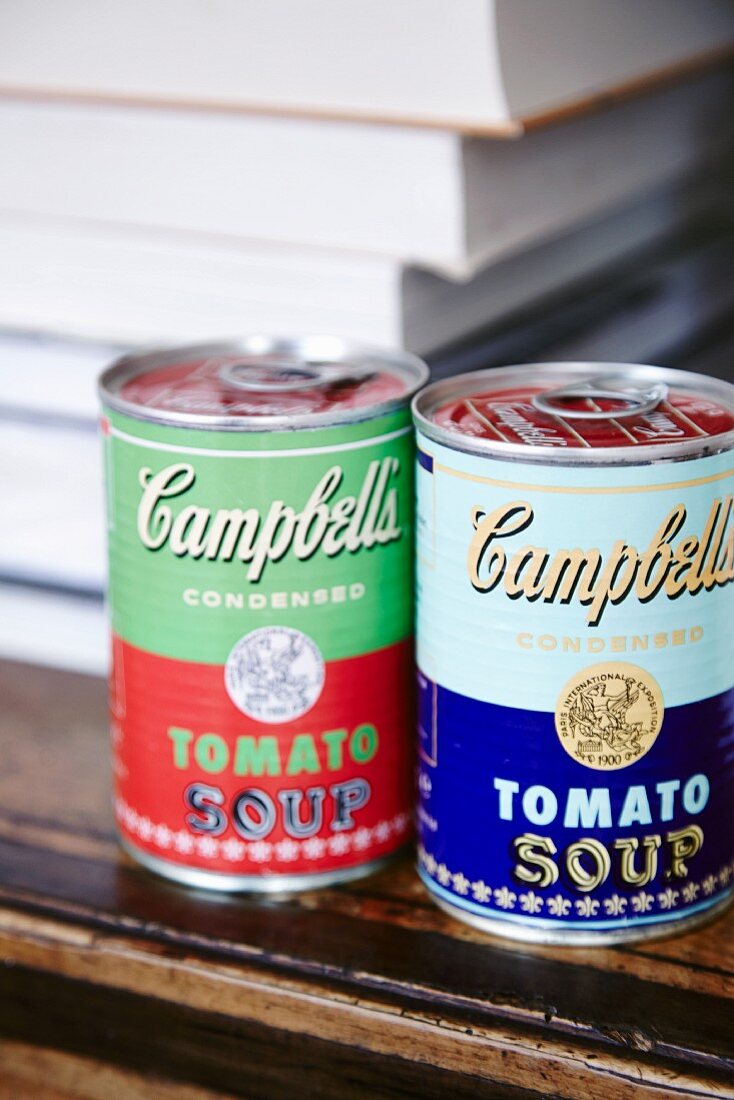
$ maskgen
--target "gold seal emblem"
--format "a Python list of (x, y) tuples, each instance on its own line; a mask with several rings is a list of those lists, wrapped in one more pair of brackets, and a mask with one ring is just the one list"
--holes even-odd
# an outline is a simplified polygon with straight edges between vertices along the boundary
[(656, 740), (663, 721), (664, 706), (661, 688), (650, 674), (638, 666), (621, 662), (604, 662), (585, 668), (572, 677), (563, 688), (556, 705), (555, 724), (560, 741), (567, 753), (581, 764), (597, 770), (616, 770), (629, 766), (648, 752)]

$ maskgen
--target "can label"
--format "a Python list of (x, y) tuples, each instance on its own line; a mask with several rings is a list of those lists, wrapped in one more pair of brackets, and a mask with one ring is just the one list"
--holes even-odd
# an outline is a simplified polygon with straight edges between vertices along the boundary
[(117, 824), (132, 845), (166, 862), (231, 876), (304, 875), (342, 871), (390, 853), (409, 836), (412, 771), (410, 759), (412, 628), (411, 606), (413, 449), (407, 410), (349, 425), (309, 431), (243, 433), (161, 426), (105, 410), (103, 422), (107, 475), (113, 661), (111, 699)]
[(731, 453), (675, 462), (613, 467), (530, 464), (470, 455), (418, 435), (418, 653), (420, 702), (419, 871), (431, 892), (465, 913), (544, 932), (555, 929), (604, 932), (682, 919), (720, 901), (734, 881), (734, 671), (730, 636), (734, 614), (734, 472)]

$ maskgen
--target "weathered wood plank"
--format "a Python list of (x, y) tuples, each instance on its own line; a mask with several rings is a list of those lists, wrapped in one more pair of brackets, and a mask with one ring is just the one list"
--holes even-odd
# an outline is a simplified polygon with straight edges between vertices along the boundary
[[(148, 939), (150, 943), (199, 955), (209, 963), (216, 960), (260, 966), (275, 974), (325, 982), (348, 996), (390, 996), (413, 1011), (460, 1013), (467, 1026), (494, 1021), (521, 1025), (549, 1037), (577, 1035), (601, 1045), (695, 1062), (716, 1071), (733, 1068), (728, 1005), (721, 997), (670, 988), (619, 973), (593, 970), (569, 960), (563, 963), (525, 953), (469, 943), (431, 932), (418, 932), (332, 913), (320, 913), (317, 921), (293, 899), (262, 902), (247, 898), (214, 902), (170, 884), (161, 883), (125, 861), (114, 867), (46, 852), (41, 866), (40, 896), (28, 880), (28, 867), (40, 863), (21, 847), (0, 843), (0, 864), (6, 882), (4, 900), (53, 916)], [(14, 895), (9, 889), (15, 876), (24, 889)]]
[(165, 1080), (159, 1073), (141, 1074), (104, 1062), (97, 1058), (79, 1056), (67, 1052), (0, 1038), (0, 1100), (111, 1100), (150, 1100), (152, 1095), (158, 1100), (225, 1100), (236, 1095), (189, 1085), (181, 1081)]
[[(40, 997), (43, 982), (65, 1004), (75, 990), (83, 1015), (98, 998), (134, 998), (139, 1021), (180, 1013), (190, 1052), (182, 1080), (244, 1096), (225, 1070), (234, 1054), (217, 1029), (237, 1032), (241, 1064), (256, 1067), (269, 1050), (286, 1066), (299, 1034), (339, 1068), (334, 1078), (342, 1090), (353, 1072), (357, 1095), (439, 1095), (416, 1084), (428, 1068), (458, 1095), (505, 1095), (520, 1085), (525, 1096), (734, 1095), (734, 1043), (731, 1002), (734, 991), (734, 912), (694, 934), (624, 949), (559, 950), (506, 944), (453, 921), (430, 903), (408, 859), (352, 887), (268, 900), (197, 894), (150, 875), (121, 854), (114, 840), (109, 804), (105, 690), (99, 680), (0, 662), (4, 765), (0, 772), (0, 953), (13, 967), (1, 975), (14, 1008), (25, 1003), (12, 975), (26, 974), (26, 998)], [(84, 1049), (63, 1030), (63, 1046), (81, 1059), (107, 1058), (123, 1071), (137, 1072), (131, 1031), (123, 1045)], [(13, 1032), (12, 1014), (0, 1005), (0, 1034), (20, 1043), (33, 1042), (28, 1001), (28, 1033)], [(206, 1081), (207, 1053), (191, 1038), (198, 1030), (215, 1040), (210, 1051), (221, 1076)], [(397, 1090), (371, 1092), (380, 1062)], [(321, 1095), (334, 1095), (314, 1068), (308, 1085)], [(156, 1049), (153, 1035), (135, 1039), (148, 1045), (150, 1058), (177, 1059)], [(36, 1041), (52, 1048), (50, 1033)]]
[[(509, 1028), (471, 1027), (437, 1011), (425, 1016), (378, 1001), (330, 994), (317, 984), (285, 980), (264, 982), (258, 973), (230, 966), (225, 969), (148, 950), (137, 951), (125, 942), (108, 960), (116, 970), (124, 970), (135, 994), (105, 982), (104, 960), (96, 958), (93, 984), (60, 975), (57, 955), (53, 974), (18, 966), (0, 977), (0, 1030), (16, 1037), (33, 1034), (37, 1041), (60, 1044), (81, 1052), (98, 1053), (100, 1026), (119, 1030), (118, 1013), (124, 1013), (131, 1048), (116, 1042), (117, 1058), (137, 1069), (154, 1067), (170, 1077), (176, 1064), (166, 1056), (166, 1044), (184, 1020), (200, 1039), (186, 1038), (186, 1047), (195, 1062), (204, 1042), (213, 1070), (204, 1077), (188, 1066), (186, 1079), (236, 1090), (236, 1081), (214, 1069), (230, 1064), (223, 1036), (278, 1049), (280, 1069), (292, 1074), (301, 1050), (294, 1042), (322, 1045), (327, 1062), (338, 1056), (347, 1064), (353, 1051), (364, 1072), (384, 1072), (387, 1058), (391, 1076), (412, 1078), (430, 1068), (430, 1083), (423, 1095), (442, 1095), (430, 1085), (454, 1073), (461, 1096), (468, 1078), (477, 1095), (501, 1095), (513, 1087), (547, 1096), (579, 1097), (597, 1093), (614, 1100), (630, 1095), (661, 1098), (673, 1092), (684, 1097), (734, 1096), (734, 1088), (724, 1074), (694, 1072), (661, 1059), (648, 1058), (643, 1066), (633, 1055), (600, 1054), (576, 1042), (549, 1043)], [(40, 1015), (50, 1014), (47, 1031), (24, 1005), (35, 1005), (43, 989), (47, 1006)], [(257, 1065), (263, 1051), (250, 1056), (240, 1047), (237, 1054), (240, 1071)], [(78, 943), (65, 957), (71, 965), (85, 954)], [(319, 1081), (319, 1094), (338, 1095), (336, 1090)], [(163, 1050), (153, 1056), (161, 1030), (164, 1034)], [(140, 1043), (152, 1053), (141, 1063)], [(90, 950), (101, 955), (107, 951), (95, 944)], [(87, 1014), (94, 1011), (91, 1037)], [(375, 1094), (393, 1096), (386, 1086)], [(495, 1093), (479, 1087), (491, 1082)]]
[[(117, 860), (118, 856), (109, 805), (106, 697), (105, 685), (99, 679), (9, 662), (0, 662), (0, 695), (3, 701), (3, 725), (11, 735), (4, 742), (4, 766), (0, 774), (0, 836), (67, 852)], [(439, 932), (450, 926), (455, 936), (474, 942), (488, 942), (488, 937), (447, 918), (431, 904), (408, 859), (388, 873), (354, 884), (347, 893), (332, 891), (309, 897), (304, 905), (357, 905), (356, 898), (365, 898), (364, 915), (375, 912), (375, 900), (387, 903), (376, 919), (389, 919), (389, 899), (396, 898), (395, 919), (406, 919), (408, 905), (423, 928), (430, 924)], [(722, 920), (693, 934), (665, 940), (639, 951), (635, 948), (584, 952), (590, 964), (604, 968), (620, 968), (619, 954), (626, 956), (625, 969), (634, 969), (634, 959), (652, 956), (680, 965), (734, 975), (734, 910)], [(539, 955), (563, 957), (564, 953), (532, 948)], [(39, 760), (50, 763), (39, 770)]]
[[(222, 1012), (217, 991), (209, 1009), (109, 989), (19, 967), (0, 975), (0, 1030), (17, 1041), (28, 1040), (51, 1049), (67, 1048), (85, 1060), (91, 1057), (125, 1068), (128, 1078), (149, 1077), (147, 1096), (170, 1096), (169, 1084), (178, 1079), (205, 1090), (203, 1095), (243, 1096), (250, 1099), (292, 1095), (342, 1098), (345, 1094), (360, 1100), (378, 1096), (387, 1100), (416, 1096), (437, 1100), (449, 1091), (460, 1099), (497, 1097), (501, 1100), (538, 1100), (539, 1090), (492, 1082), (472, 1074), (470, 1065), (448, 1071), (432, 1063), (430, 1075), (425, 1073), (425, 1059), (433, 1057), (430, 1046), (407, 1047), (402, 1054), (385, 1054), (360, 1041), (361, 1033), (349, 1034), (349, 1022), (342, 1042), (326, 1042), (314, 1035), (318, 1021), (312, 1004), (301, 1004), (301, 1026), (278, 1030), (277, 1021), (263, 1022), (256, 1015), (265, 1007), (259, 1000), (249, 1001), (251, 1016), (245, 1019)], [(543, 1096), (553, 1097), (553, 1089), (543, 1086)], [(138, 1096), (124, 1091), (107, 1095)]]

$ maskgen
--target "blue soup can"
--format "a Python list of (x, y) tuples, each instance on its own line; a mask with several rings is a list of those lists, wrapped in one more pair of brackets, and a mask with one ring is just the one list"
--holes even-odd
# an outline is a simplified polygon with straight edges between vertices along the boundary
[(548, 363), (478, 372), (429, 385), (413, 402), (417, 434), (417, 647), (420, 708), (418, 800), (419, 874), (438, 905), (488, 932), (538, 942), (597, 944), (671, 934), (716, 914), (731, 900), (734, 872), (734, 387), (686, 372), (626, 364)]

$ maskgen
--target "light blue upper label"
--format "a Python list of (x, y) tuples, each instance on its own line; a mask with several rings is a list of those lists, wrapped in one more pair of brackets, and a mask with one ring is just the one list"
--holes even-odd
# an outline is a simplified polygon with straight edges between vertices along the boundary
[(473, 456), (437, 444), (419, 434), (418, 499), (418, 664), (428, 677), (453, 691), (480, 701), (553, 713), (562, 686), (583, 667), (607, 660), (643, 666), (659, 683), (667, 708), (718, 695), (734, 685), (731, 636), (734, 619), (734, 458), (731, 453), (637, 467), (579, 467), (511, 462)]

